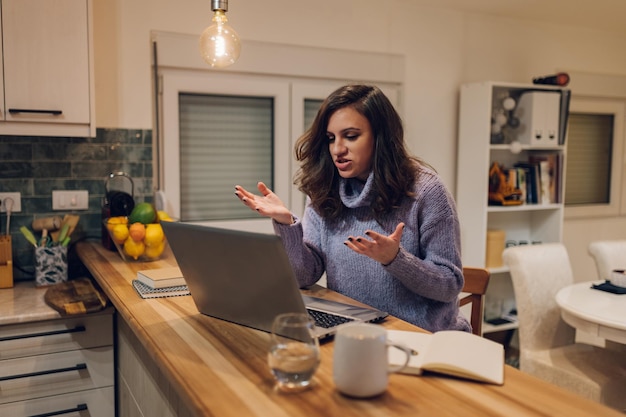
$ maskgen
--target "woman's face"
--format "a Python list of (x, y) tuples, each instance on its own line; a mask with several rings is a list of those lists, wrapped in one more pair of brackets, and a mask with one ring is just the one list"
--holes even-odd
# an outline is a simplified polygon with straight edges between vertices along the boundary
[(355, 178), (365, 181), (370, 173), (372, 166), (374, 147), (374, 138), (369, 121), (352, 107), (344, 107), (335, 111), (330, 117), (327, 128), (327, 135), (329, 142), (329, 151), (335, 165), (341, 177), (346, 178)]

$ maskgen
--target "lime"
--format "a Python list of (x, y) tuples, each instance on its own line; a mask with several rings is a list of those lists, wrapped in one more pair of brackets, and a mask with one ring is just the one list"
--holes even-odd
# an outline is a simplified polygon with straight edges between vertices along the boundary
[(129, 224), (138, 223), (147, 224), (155, 222), (157, 218), (157, 213), (153, 205), (146, 202), (141, 202), (143, 203), (136, 204), (131, 213), (128, 219)]

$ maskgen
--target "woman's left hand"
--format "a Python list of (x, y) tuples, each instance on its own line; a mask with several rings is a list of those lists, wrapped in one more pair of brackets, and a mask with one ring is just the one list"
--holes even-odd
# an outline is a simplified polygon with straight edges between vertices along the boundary
[(343, 243), (357, 253), (365, 255), (382, 264), (387, 265), (393, 261), (399, 252), (400, 242), (404, 227), (404, 223), (399, 223), (393, 233), (387, 236), (383, 235), (369, 229), (365, 233), (370, 239), (364, 238), (360, 236), (349, 236), (347, 241)]

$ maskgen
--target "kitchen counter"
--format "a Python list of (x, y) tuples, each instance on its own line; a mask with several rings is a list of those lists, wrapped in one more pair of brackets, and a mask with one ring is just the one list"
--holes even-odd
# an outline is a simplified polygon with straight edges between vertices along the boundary
[[(333, 341), (321, 345), (321, 364), (315, 376), (313, 389), (297, 394), (281, 394), (275, 390), (273, 378), (267, 365), (268, 334), (200, 314), (190, 296), (142, 299), (130, 285), (138, 270), (177, 265), (170, 251), (161, 260), (148, 263), (125, 263), (116, 252), (105, 250), (99, 243), (82, 242), (77, 245), (78, 254), (118, 311), (118, 392), (120, 417), (146, 415), (175, 416), (272, 416), (308, 417), (313, 415), (336, 416), (514, 416), (624, 416), (618, 412), (549, 384), (509, 366), (505, 366), (505, 384), (500, 386), (429, 374), (420, 376), (394, 374), (390, 376), (389, 387), (383, 395), (365, 400), (354, 399), (337, 393), (332, 378)], [(390, 316), (382, 325), (390, 329), (421, 330), (416, 327)], [(315, 287), (305, 292), (313, 295), (342, 300), (347, 298), (322, 287)]]
[(0, 325), (22, 323), (56, 319), (63, 317), (58, 312), (46, 304), (44, 297), (48, 287), (36, 287), (34, 282), (16, 282), (13, 288), (0, 289)]
[(85, 314), (61, 314), (46, 304), (44, 297), (50, 287), (38, 287), (32, 282), (16, 282), (13, 287), (0, 290), (0, 416), (49, 415), (69, 414), (71, 410), (88, 410), (83, 412), (95, 417), (111, 417), (115, 416), (114, 325), (114, 308), (110, 306), (97, 312)]

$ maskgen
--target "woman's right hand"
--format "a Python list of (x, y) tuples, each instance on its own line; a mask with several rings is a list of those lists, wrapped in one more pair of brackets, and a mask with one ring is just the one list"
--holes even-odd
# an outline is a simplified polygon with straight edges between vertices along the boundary
[(253, 210), (266, 217), (269, 217), (279, 223), (286, 224), (292, 224), (294, 221), (291, 213), (277, 195), (272, 192), (263, 182), (258, 182), (257, 187), (262, 196), (251, 193), (238, 185), (235, 186), (235, 195), (247, 206)]

